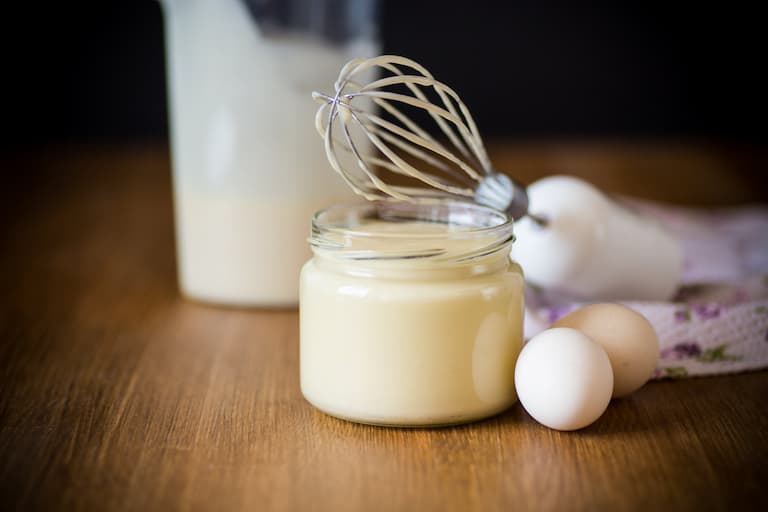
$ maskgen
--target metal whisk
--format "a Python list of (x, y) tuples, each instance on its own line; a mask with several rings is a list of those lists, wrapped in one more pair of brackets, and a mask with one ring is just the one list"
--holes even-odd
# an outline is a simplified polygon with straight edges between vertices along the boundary
[[(468, 109), (454, 90), (434, 78), (428, 70), (412, 60), (399, 56), (385, 55), (373, 58), (352, 60), (343, 67), (335, 84), (333, 96), (315, 91), (313, 97), (322, 104), (316, 115), (316, 128), (323, 138), (329, 162), (355, 192), (370, 200), (393, 199), (409, 201), (451, 197), (469, 199), (506, 211), (515, 219), (528, 215), (541, 224), (543, 220), (529, 214), (525, 187), (493, 169), (475, 123)], [(438, 140), (401, 109), (404, 104), (425, 112), (448, 140)], [(393, 185), (385, 181), (386, 172), (377, 172), (375, 168), (410, 177), (422, 183), (417, 186)], [(389, 120), (376, 114), (374, 105), (391, 115)], [(413, 164), (414, 158), (425, 163), (431, 170), (425, 170)], [(384, 77), (374, 79), (383, 70)], [(375, 148), (375, 152), (366, 152), (369, 147)]]

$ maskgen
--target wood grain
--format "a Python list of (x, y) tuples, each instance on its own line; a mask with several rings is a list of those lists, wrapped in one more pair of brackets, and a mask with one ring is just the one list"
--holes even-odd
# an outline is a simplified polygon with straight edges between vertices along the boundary
[[(105, 148), (41, 149), (2, 157), (3, 170), (13, 169), (16, 179), (0, 191), (0, 485), (0, 506), (5, 510), (442, 510), (695, 510), (766, 509), (768, 499), (768, 371), (725, 377), (651, 383), (627, 399), (615, 401), (600, 421), (581, 432), (561, 433), (539, 426), (518, 406), (495, 418), (456, 428), (405, 430), (372, 427), (343, 422), (317, 412), (301, 398), (298, 383), (298, 322), (295, 310), (242, 310), (211, 307), (182, 300), (176, 292), (169, 166), (166, 150), (161, 145)], [(490, 150), (500, 167), (530, 178), (553, 171), (580, 173), (613, 191), (688, 203), (715, 204), (765, 199), (755, 185), (761, 176), (739, 157), (730, 165), (729, 153), (695, 146), (497, 144)], [(701, 175), (708, 177), (698, 188), (687, 184)]]

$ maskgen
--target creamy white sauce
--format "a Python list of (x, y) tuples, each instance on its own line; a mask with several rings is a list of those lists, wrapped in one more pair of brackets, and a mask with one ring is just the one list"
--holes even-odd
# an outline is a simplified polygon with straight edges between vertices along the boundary
[[(455, 261), (436, 263), (429, 258), (370, 261), (348, 261), (322, 250), (303, 268), (301, 282), (301, 386), (305, 397), (318, 408), (335, 416), (368, 423), (394, 425), (434, 425), (470, 421), (500, 412), (515, 402), (514, 366), (522, 344), (523, 282), (518, 266), (509, 263), (507, 249), (462, 264)], [(379, 238), (357, 241), (356, 249), (388, 250), (415, 250), (418, 244), (456, 254), (487, 246), (488, 239), (439, 240)], [(432, 235), (447, 228), (438, 224), (412, 222), (393, 225), (378, 223), (353, 229), (364, 232)]]

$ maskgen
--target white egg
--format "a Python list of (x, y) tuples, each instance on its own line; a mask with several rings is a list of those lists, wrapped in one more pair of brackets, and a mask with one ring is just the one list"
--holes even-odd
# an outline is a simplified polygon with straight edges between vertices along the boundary
[(632, 393), (648, 381), (657, 365), (659, 357), (659, 344), (658, 337), (652, 325), (644, 316), (628, 307), (619, 304), (603, 303), (590, 305), (571, 312), (556, 322), (552, 327), (567, 327), (579, 330), (601, 345), (605, 350), (611, 362), (614, 376), (614, 384), (613, 397), (620, 397)]
[(517, 360), (515, 371), (515, 385), (519, 399), (525, 409), (531, 416), (544, 425), (557, 430), (576, 430), (591, 424), (601, 416), (609, 404), (613, 387), (613, 374), (608, 356), (600, 345), (581, 332), (571, 328), (554, 328), (542, 332), (534, 337), (524, 346)]

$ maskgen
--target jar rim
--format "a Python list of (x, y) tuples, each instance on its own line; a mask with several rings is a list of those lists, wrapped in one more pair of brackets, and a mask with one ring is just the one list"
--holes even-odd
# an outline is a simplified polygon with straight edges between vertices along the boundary
[[(466, 201), (445, 200), (425, 202), (377, 201), (365, 203), (335, 205), (316, 212), (312, 219), (312, 236), (308, 239), (314, 250), (331, 251), (340, 256), (351, 259), (404, 259), (421, 258), (461, 260), (491, 254), (508, 246), (514, 241), (513, 220), (508, 214), (490, 207)], [(425, 222), (443, 226), (447, 229), (434, 232), (365, 230), (365, 224), (373, 221), (382, 221), (396, 226), (400, 223)], [(455, 241), (471, 240), (471, 244), (456, 244)], [(370, 248), (377, 241), (387, 241), (374, 248)]]

